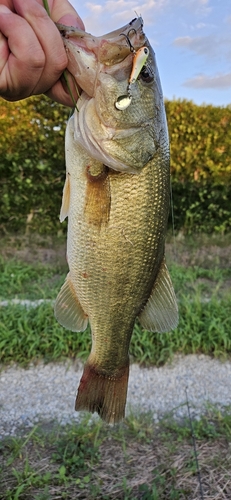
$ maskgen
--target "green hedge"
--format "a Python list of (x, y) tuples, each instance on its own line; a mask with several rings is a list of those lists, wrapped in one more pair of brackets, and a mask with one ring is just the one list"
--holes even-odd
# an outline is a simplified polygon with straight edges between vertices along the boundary
[[(70, 110), (42, 96), (37, 96), (20, 102), (10, 103), (0, 100), (0, 129), (1, 133), (0, 146), (0, 232), (22, 232), (34, 230), (40, 233), (55, 232), (65, 229), (60, 224), (58, 218), (65, 175), (64, 144), (65, 129)], [(198, 106), (188, 101), (177, 100), (175, 101), (166, 101), (166, 107), (171, 147), (171, 166), (173, 199), (175, 226), (176, 230), (183, 230), (187, 233), (196, 232), (228, 232), (231, 227), (231, 147), (231, 107)]]
[(37, 96), (20, 102), (12, 103), (0, 100), (0, 128), (1, 132), (0, 149), (0, 178), (1, 182), (0, 203), (0, 230), (5, 231), (23, 231), (31, 229), (41, 233), (56, 232), (60, 225), (58, 217), (61, 203), (62, 190), (65, 178), (64, 139), (65, 129), (70, 110), (56, 103), (43, 96)]
[(166, 106), (171, 148), (171, 165), (173, 200), (175, 225), (176, 229), (183, 229), (185, 233), (200, 232), (210, 233), (215, 232), (224, 233), (230, 231), (231, 225), (231, 106), (223, 107), (215, 107), (211, 105), (196, 106), (193, 102), (183, 100), (166, 101)]

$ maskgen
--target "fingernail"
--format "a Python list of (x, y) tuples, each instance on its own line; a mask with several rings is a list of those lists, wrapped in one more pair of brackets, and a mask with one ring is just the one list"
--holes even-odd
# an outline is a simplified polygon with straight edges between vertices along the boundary
[(77, 17), (70, 14), (66, 14), (65, 16), (61, 17), (61, 20), (60, 18), (59, 23), (63, 24), (67, 26), (72, 26), (81, 29), (83, 29), (83, 24), (80, 18)]
[(0, 5), (0, 14), (10, 14), (13, 12), (9, 9), (4, 5)]

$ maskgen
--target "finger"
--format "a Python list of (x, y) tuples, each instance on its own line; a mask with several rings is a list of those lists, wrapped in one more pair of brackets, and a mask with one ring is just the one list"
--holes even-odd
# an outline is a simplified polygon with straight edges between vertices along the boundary
[[(73, 76), (66, 69), (66, 76), (62, 75), (61, 79), (45, 94), (50, 98), (60, 103), (70, 107), (74, 107), (81, 93), (81, 89), (76, 83)], [(66, 79), (69, 81), (67, 86)]]
[[(65, 85), (58, 80), (67, 64), (67, 59), (60, 34), (44, 9), (42, 0), (1, 0), (0, 11), (0, 30), (3, 34), (0, 38), (0, 94), (9, 100), (18, 100), (33, 94), (46, 92), (47, 88), (49, 89), (47, 93), (50, 97), (68, 106), (74, 106)], [(84, 29), (83, 23), (71, 5), (67, 0), (48, 0), (51, 13), (53, 20)], [(70, 84), (73, 94), (77, 98), (76, 92), (70, 78)], [(11, 11), (16, 12), (20, 16), (13, 17)], [(8, 6), (11, 10), (4, 9), (3, 4)], [(8, 17), (2, 15), (8, 13)]]
[[(59, 81), (47, 92), (46, 93), (47, 96), (53, 100), (62, 104), (69, 107), (74, 107), (74, 104), (70, 95), (68, 91), (65, 87), (65, 86), (61, 80), (57, 80)], [(78, 97), (76, 93), (75, 87), (72, 88), (72, 83), (70, 86), (72, 90), (72, 94), (76, 102)]]
[[(75, 10), (70, 3), (64, 0), (61, 2), (58, 0), (50, 0), (49, 5), (51, 12), (51, 16), (54, 22), (58, 22), (64, 24), (68, 26), (73, 26), (83, 30), (85, 30), (85, 27), (81, 19), (78, 15)], [(53, 100), (62, 104), (69, 107), (74, 107), (73, 101), (63, 77), (62, 79), (58, 80), (46, 94), (49, 97)], [(67, 73), (68, 82), (71, 89), (72, 95), (75, 101), (76, 102), (80, 94), (76, 91), (76, 87), (70, 74)], [(81, 89), (78, 90), (81, 92)]]
[(80, 29), (85, 30), (85, 27), (82, 20), (69, 1), (65, 0), (61, 2), (59, 1), (61, 0), (53, 0), (52, 5), (51, 12), (51, 16), (54, 22), (59, 22), (64, 24), (68, 26), (74, 26)]
[(33, 30), (42, 48), (45, 58), (43, 70), (41, 77), (33, 89), (33, 93), (42, 93), (48, 90), (58, 79), (67, 65), (67, 59), (62, 40), (58, 31), (52, 20), (50, 19), (45, 10), (36, 0), (24, 0), (23, 2), (14, 0), (14, 5), (19, 15), (24, 18)]
[(9, 55), (9, 49), (7, 39), (0, 30), (0, 74), (1, 76), (1, 72), (5, 65), (8, 59)]
[(0, 94), (5, 97), (12, 99), (17, 98), (21, 98), (29, 95), (36, 83), (40, 78), (44, 66), (45, 58), (42, 48), (29, 24), (22, 18), (13, 13), (3, 5), (0, 5), (0, 30), (4, 37), (1, 37), (0, 72)]
[(9, 9), (14, 12), (15, 12), (13, 4), (13, 0), (1, 0), (1, 5), (4, 5)]
[[(52, 13), (52, 17), (54, 21), (69, 26), (73, 26), (83, 30), (85, 30), (85, 27), (81, 19), (68, 2), (69, 6), (68, 10), (65, 6), (65, 15), (62, 15), (62, 11), (59, 9), (60, 5), (60, 2), (55, 1), (54, 4), (57, 4), (57, 10), (53, 8)], [(66, 84), (62, 77), (50, 90), (47, 94), (50, 98), (60, 103), (70, 107), (74, 106), (73, 102)], [(68, 83), (75, 101), (76, 102), (81, 92), (80, 87), (78, 93), (76, 90), (76, 84), (74, 84), (71, 74), (67, 72)]]

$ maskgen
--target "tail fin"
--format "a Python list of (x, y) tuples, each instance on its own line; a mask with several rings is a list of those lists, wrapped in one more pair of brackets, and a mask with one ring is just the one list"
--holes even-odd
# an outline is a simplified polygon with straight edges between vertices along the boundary
[(125, 410), (129, 371), (129, 360), (127, 364), (123, 369), (121, 369), (117, 376), (108, 376), (101, 372), (97, 371), (96, 367), (89, 362), (86, 363), (82, 377), (79, 385), (75, 408), (77, 411), (82, 410), (86, 410), (93, 413), (97, 411), (101, 418), (108, 423), (113, 423), (113, 424), (122, 420), (125, 414)]

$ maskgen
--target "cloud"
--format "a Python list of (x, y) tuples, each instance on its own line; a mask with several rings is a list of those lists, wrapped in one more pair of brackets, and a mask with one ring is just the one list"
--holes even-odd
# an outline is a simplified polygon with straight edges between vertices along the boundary
[(202, 22), (199, 23), (198, 22), (195, 26), (195, 29), (202, 29), (206, 27), (206, 24)]
[(213, 89), (224, 90), (230, 88), (231, 88), (231, 72), (229, 73), (223, 74), (219, 74), (212, 76), (201, 74), (198, 75), (192, 78), (185, 81), (183, 85), (184, 87), (188, 87), (196, 89)]
[(210, 0), (175, 0), (175, 2), (172, 1), (172, 5), (174, 3), (178, 6), (176, 7), (186, 8), (198, 16), (202, 17), (206, 17), (207, 16), (211, 13), (212, 9), (210, 5)]
[(92, 32), (96, 35), (102, 35), (102, 33), (108, 32), (116, 28), (116, 30), (120, 24), (122, 26), (126, 24), (138, 14), (144, 18), (145, 26), (150, 25), (155, 23), (157, 13), (162, 11), (165, 6), (169, 4), (169, 0), (148, 0), (140, 3), (139, 0), (107, 0), (97, 4), (90, 2), (86, 2), (85, 5), (88, 14), (84, 17), (84, 21), (87, 28), (87, 31)]
[(146, 10), (150, 11), (152, 9), (160, 9), (164, 6), (169, 3), (169, 0), (149, 0), (145, 2), (140, 2), (136, 0), (107, 0), (97, 5), (94, 3), (88, 1), (85, 5), (90, 11), (94, 11), (95, 7), (101, 7), (103, 11), (106, 11), (112, 13), (121, 14), (125, 11), (137, 9)]
[(172, 44), (176, 47), (188, 50), (198, 55), (206, 58), (210, 60), (216, 59), (220, 61), (222, 60), (231, 61), (231, 36), (230, 34), (226, 36), (219, 36), (211, 35), (195, 37), (186, 36), (184, 37), (179, 37), (174, 40)]
[[(96, 13), (94, 12), (109, 14), (116, 16), (116, 18), (125, 16), (125, 14), (137, 11), (138, 15), (141, 12), (147, 12), (151, 13), (153, 9), (155, 10), (159, 10), (168, 3), (168, 0), (149, 0), (145, 2), (141, 2), (133, 0), (106, 0), (100, 4), (96, 4), (88, 1), (85, 5), (87, 9), (88, 9), (90, 13)], [(126, 18), (124, 21), (127, 22)]]
[(87, 31), (93, 33), (98, 36), (124, 25), (138, 14), (142, 16), (144, 20), (144, 25), (146, 30), (157, 29), (159, 33), (168, 32), (173, 21), (174, 25), (181, 19), (190, 15), (190, 21), (201, 29), (204, 19), (204, 13), (208, 11), (210, 0), (96, 0), (96, 3), (92, 0), (84, 1), (81, 6), (77, 0), (70, 0), (81, 15), (81, 9), (83, 9), (82, 15)]
[(206, 30), (204, 29), (210, 30), (216, 28), (216, 25), (212, 23), (209, 23), (199, 22), (193, 25), (191, 24), (189, 25), (190, 31)]
[(199, 55), (205, 55), (211, 57), (215, 57), (213, 56), (217, 55), (218, 49), (218, 44), (214, 36), (210, 35), (206, 36), (192, 37), (189, 36), (181, 37), (176, 38), (173, 43), (176, 47), (182, 47), (187, 49)]
[(189, 6), (191, 6), (191, 9), (198, 15), (205, 17), (211, 13), (212, 9), (212, 8), (210, 5), (210, 0), (192, 0), (188, 2)]

